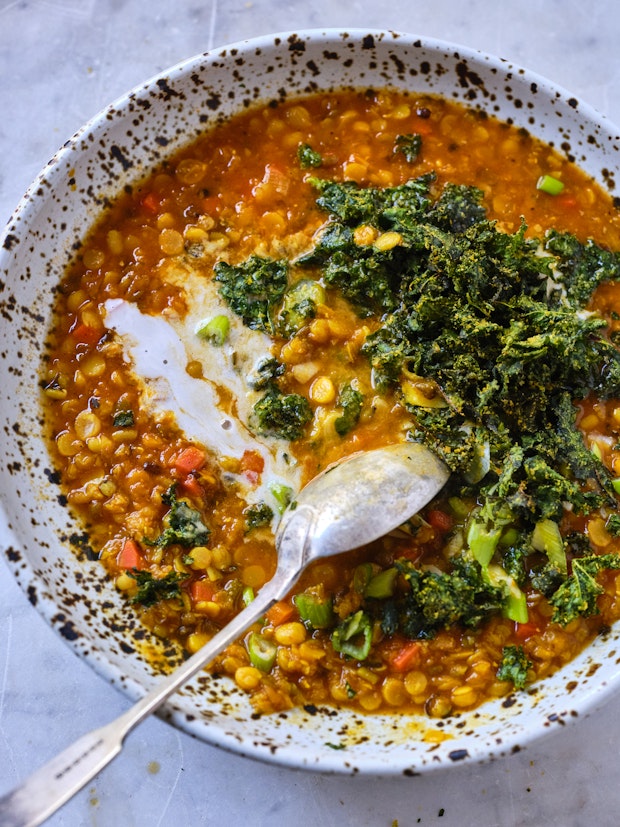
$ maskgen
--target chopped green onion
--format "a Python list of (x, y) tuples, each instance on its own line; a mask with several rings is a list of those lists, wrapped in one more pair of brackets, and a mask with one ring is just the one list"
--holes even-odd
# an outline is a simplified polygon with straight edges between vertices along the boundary
[(266, 672), (270, 672), (276, 659), (277, 648), (275, 644), (256, 632), (251, 632), (247, 639), (246, 645), (251, 664), (261, 671)]
[(525, 593), (519, 587), (513, 577), (509, 574), (500, 566), (496, 564), (489, 564), (485, 571), (488, 580), (493, 586), (503, 589), (505, 596), (505, 602), (503, 606), (503, 613), (505, 617), (519, 623), (526, 623), (528, 620), (528, 611)]
[(331, 598), (325, 597), (322, 588), (318, 587), (313, 589), (309, 589), (295, 596), (294, 601), (302, 621), (310, 626), (314, 629), (323, 629), (329, 627), (333, 621), (333, 607)]
[(508, 548), (514, 545), (518, 542), (519, 538), (519, 533), (517, 529), (513, 527), (507, 527), (502, 533), (499, 541), (499, 545), (503, 548)]
[(491, 560), (496, 549), (501, 533), (501, 529), (488, 529), (481, 521), (473, 520), (469, 528), (467, 536), (467, 543), (472, 554), (475, 560), (483, 567), (487, 566)]
[(544, 552), (547, 556), (551, 564), (562, 574), (566, 575), (568, 569), (565, 549), (561, 534), (558, 525), (553, 520), (547, 519), (543, 519), (536, 524), (533, 532), (531, 541), (534, 548), (538, 551)]
[(270, 486), (270, 491), (276, 502), (276, 509), (280, 515), (284, 512), (291, 502), (293, 493), (292, 489), (288, 486), (279, 483), (275, 483)]
[(217, 346), (221, 346), (225, 342), (229, 332), (230, 326), (230, 322), (228, 316), (221, 314), (199, 322), (195, 329), (195, 333), (202, 339), (210, 341)]
[(456, 518), (464, 519), (468, 515), (471, 510), (471, 506), (469, 504), (459, 497), (454, 496), (449, 498), (448, 503), (452, 512)]
[(375, 573), (375, 570), (369, 562), (358, 565), (354, 571), (353, 578), (353, 586), (355, 591), (359, 594), (364, 595), (367, 587)]
[(248, 606), (255, 598), (255, 594), (254, 589), (250, 586), (245, 586), (242, 593), (242, 601), (244, 606)]
[(564, 183), (550, 175), (545, 174), (540, 177), (537, 182), (537, 189), (551, 195), (558, 195), (564, 190)]
[(360, 610), (346, 618), (343, 622), (332, 634), (331, 639), (334, 650), (357, 660), (363, 660), (369, 655), (372, 641), (372, 627), (369, 617), (361, 610)]
[(620, 494), (620, 478), (616, 478), (612, 480), (612, 486), (617, 494)]
[(366, 586), (364, 593), (366, 597), (378, 599), (385, 599), (393, 596), (395, 588), (396, 580), (398, 575), (398, 571), (395, 567), (391, 567), (382, 571), (373, 577)]

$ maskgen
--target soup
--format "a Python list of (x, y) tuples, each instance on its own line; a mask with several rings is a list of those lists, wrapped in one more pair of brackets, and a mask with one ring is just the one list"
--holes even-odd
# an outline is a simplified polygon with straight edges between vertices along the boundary
[(619, 235), (617, 209), (609, 196), (566, 159), (525, 132), (441, 98), (370, 89), (318, 95), (249, 110), (216, 127), (118, 198), (89, 232), (59, 290), (41, 384), (50, 440), (64, 495), (88, 533), (90, 546), (151, 632), (194, 653), (254, 596), (275, 571), (274, 531), (280, 516), (306, 481), (343, 455), (408, 439), (426, 442), (454, 472), (441, 496), (395, 533), (369, 546), (309, 567), (288, 599), (277, 604), (211, 666), (249, 693), (259, 714), (301, 705), (347, 705), (366, 712), (395, 710), (443, 717), (532, 684), (563, 666), (620, 614), (617, 504), (620, 360), (615, 347)]

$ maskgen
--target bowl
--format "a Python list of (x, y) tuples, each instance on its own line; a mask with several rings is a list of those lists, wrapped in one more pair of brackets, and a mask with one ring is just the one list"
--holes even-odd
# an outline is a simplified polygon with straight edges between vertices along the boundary
[[(87, 538), (65, 507), (44, 441), (38, 398), (38, 372), (56, 287), (84, 232), (114, 195), (213, 123), (255, 103), (343, 87), (392, 87), (442, 95), (523, 127), (563, 152), (611, 191), (615, 184), (619, 138), (614, 127), (576, 98), (535, 74), (499, 59), (447, 43), (388, 31), (314, 31), (278, 34), (221, 48), (181, 63), (130, 92), (90, 121), (57, 152), (22, 198), (3, 235), (0, 256), (1, 355), (5, 384), (0, 399), (4, 459), (0, 472), (2, 543), (5, 560), (33, 606), (68, 644), (107, 680), (134, 699), (156, 684), (158, 677), (149, 664), (155, 655), (167, 656), (166, 644), (147, 636), (97, 562), (89, 558)], [(269, 716), (255, 717), (247, 697), (227, 680), (200, 674), (160, 712), (174, 725), (214, 745), (264, 761), (326, 772), (411, 775), (509, 754), (603, 703), (620, 680), (617, 668), (618, 628), (595, 640), (577, 659), (548, 679), (522, 692), (441, 721), (396, 715), (363, 716), (349, 710), (308, 707)]]

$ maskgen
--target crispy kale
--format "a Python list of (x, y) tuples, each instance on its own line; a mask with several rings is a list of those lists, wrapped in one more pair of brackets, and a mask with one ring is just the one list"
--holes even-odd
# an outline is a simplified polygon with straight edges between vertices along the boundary
[(405, 134), (396, 136), (395, 146), (396, 150), (404, 155), (408, 163), (413, 163), (418, 157), (422, 148), (422, 137), (418, 134)]
[(620, 556), (615, 554), (593, 555), (576, 558), (572, 561), (572, 572), (549, 599), (554, 609), (552, 620), (564, 626), (579, 616), (588, 616), (598, 613), (597, 600), (598, 596), (603, 592), (603, 588), (596, 579), (597, 575), (605, 569), (620, 569)]
[(545, 237), (545, 249), (557, 257), (557, 268), (553, 278), (566, 287), (567, 297), (573, 306), (580, 307), (587, 303), (595, 288), (603, 281), (620, 279), (620, 256), (616, 253), (603, 249), (590, 240), (583, 244), (570, 234), (550, 230)]
[(129, 409), (123, 409), (116, 412), (113, 417), (113, 428), (131, 428), (134, 426), (135, 422), (133, 411)]
[(247, 533), (257, 528), (269, 525), (274, 515), (272, 508), (266, 502), (260, 502), (249, 506), (243, 512), (245, 519)]
[(426, 175), (396, 187), (383, 189), (362, 188), (352, 182), (339, 183), (317, 179), (310, 179), (320, 192), (316, 203), (330, 214), (330, 219), (313, 250), (299, 259), (297, 263), (303, 266), (319, 265), (326, 285), (338, 288), (362, 315), (393, 310), (398, 306), (398, 292), (409, 257), (401, 245), (385, 250), (373, 244), (356, 244), (354, 229), (362, 225), (373, 227), (379, 232), (390, 230), (399, 231), (399, 222), (415, 220), (415, 216), (421, 216), (430, 204), (429, 191), (432, 176)]
[(504, 647), (500, 664), (497, 673), (498, 679), (504, 681), (511, 681), (516, 689), (523, 689), (527, 681), (527, 673), (532, 664), (527, 657), (522, 646), (517, 646), (512, 645)]
[(313, 149), (309, 144), (299, 144), (297, 151), (297, 157), (302, 169), (306, 169), (311, 167), (316, 168), (321, 167), (323, 162), (321, 154)]
[(392, 607), (388, 622), (393, 624), (395, 615), (398, 619), (397, 627), (408, 637), (432, 637), (439, 629), (458, 624), (468, 627), (476, 627), (491, 614), (499, 612), (504, 602), (504, 594), (501, 588), (492, 585), (484, 578), (482, 567), (475, 561), (464, 556), (458, 556), (453, 561), (452, 571), (444, 573), (419, 569), (407, 560), (397, 560), (396, 566), (411, 588), (401, 600)]
[(285, 368), (283, 364), (273, 357), (267, 357), (259, 361), (254, 367), (252, 371), (246, 378), (249, 386), (255, 390), (262, 390), (272, 385), (279, 377), (283, 375)]
[(541, 594), (548, 598), (552, 596), (565, 581), (566, 577), (552, 564), (548, 562), (543, 565), (536, 568), (530, 574), (530, 582), (533, 588)]
[(234, 312), (239, 315), (246, 326), (268, 333), (274, 333), (272, 312), (283, 296), (288, 284), (288, 262), (252, 256), (248, 260), (236, 266), (220, 261), (214, 266), (215, 278), (221, 285), (219, 292)]
[(137, 581), (138, 589), (136, 595), (132, 598), (132, 602), (140, 604), (145, 607), (149, 607), (162, 600), (168, 600), (180, 596), (180, 591), (179, 584), (184, 578), (175, 571), (173, 571), (161, 578), (155, 578), (149, 571), (136, 571), (129, 574)]
[[(620, 255), (561, 232), (549, 231), (543, 239), (531, 238), (524, 223), (512, 234), (487, 219), (480, 189), (448, 183), (439, 193), (432, 173), (383, 189), (308, 177), (318, 193), (316, 203), (328, 217), (311, 250), (291, 265), (309, 275), (297, 275), (289, 289), (286, 263), (251, 259), (238, 268), (220, 264), (216, 272), (225, 292), (242, 296), (235, 309), (248, 325), (283, 335), (295, 335), (317, 309), (316, 297), (295, 296), (295, 285), (311, 284), (313, 290), (338, 290), (360, 317), (376, 316), (361, 351), (371, 366), (373, 386), (380, 392), (395, 391), (413, 417), (410, 439), (424, 443), (442, 457), (453, 473), (450, 487), (461, 496), (478, 501), (473, 533), (466, 532), (462, 551), (450, 559), (447, 572), (419, 570), (403, 561), (397, 565), (408, 587), (364, 609), (379, 612), (384, 631), (422, 637), (453, 623), (474, 627), (495, 611), (520, 622), (528, 614), (524, 589), (537, 588), (554, 606), (554, 620), (561, 623), (596, 610), (599, 570), (617, 567), (615, 555), (594, 556), (586, 537), (586, 547), (560, 536), (559, 523), (566, 509), (584, 515), (602, 507), (616, 509), (617, 497), (610, 474), (576, 428), (576, 401), (593, 394), (602, 399), (620, 397), (620, 352), (608, 336), (606, 320), (585, 310), (593, 290), (604, 280), (620, 279)], [(305, 398), (281, 392), (274, 377), (254, 409), (254, 429), (293, 440), (302, 435), (313, 414)], [(441, 406), (427, 407), (405, 395), (404, 380), (413, 374), (434, 383), (441, 396)], [(358, 418), (362, 400), (350, 388), (337, 399), (343, 411), (335, 423), (338, 433), (346, 433)], [(416, 136), (400, 136), (395, 149), (413, 155), (420, 150)], [(557, 539), (547, 547), (539, 527), (546, 526)], [(620, 522), (609, 521), (609, 530), (620, 533)], [(277, 271), (276, 286), (271, 285), (272, 267)]]
[(310, 279), (301, 279), (292, 285), (285, 293), (276, 321), (278, 332), (287, 337), (296, 333), (310, 320), (316, 317), (319, 305), (325, 303), (325, 290), (317, 281)]
[(342, 388), (339, 393), (336, 406), (342, 409), (342, 413), (338, 416), (334, 422), (335, 429), (339, 436), (344, 436), (352, 430), (358, 423), (361, 413), (363, 402), (363, 394), (359, 391), (353, 388), (350, 384), (346, 384)]
[(476, 223), (486, 218), (486, 211), (482, 203), (483, 192), (477, 188), (447, 183), (428, 215), (431, 222), (442, 229), (457, 233), (461, 233)]
[(188, 548), (205, 545), (208, 541), (210, 536), (210, 530), (205, 524), (199, 511), (193, 508), (186, 501), (177, 499), (174, 483), (162, 497), (162, 502), (170, 508), (164, 518), (164, 529), (155, 541), (148, 541), (148, 544), (164, 548), (177, 544)]
[(290, 440), (298, 439), (303, 435), (306, 425), (312, 420), (313, 414), (308, 399), (298, 394), (284, 394), (274, 385), (266, 393), (253, 407), (252, 424), (258, 433)]

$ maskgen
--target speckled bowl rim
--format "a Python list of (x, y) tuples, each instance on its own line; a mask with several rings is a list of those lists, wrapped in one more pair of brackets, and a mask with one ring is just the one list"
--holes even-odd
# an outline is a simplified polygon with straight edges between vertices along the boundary
[[(603, 704), (618, 683), (618, 630), (614, 629), (559, 673), (527, 691), (438, 723), (396, 715), (352, 720), (347, 710), (299, 709), (255, 721), (244, 697), (233, 699), (226, 714), (235, 726), (228, 726), (214, 714), (192, 715), (192, 704), (196, 697), (209, 697), (218, 681), (202, 674), (165, 706), (161, 716), (190, 734), (235, 753), (286, 766), (329, 772), (413, 775), (515, 753), (533, 741)], [(218, 66), (270, 53), (297, 57), (310, 48), (324, 47), (323, 52), (374, 50), (383, 56), (386, 48), (395, 55), (373, 72), (387, 84), (397, 76), (415, 88), (415, 82), (403, 62), (403, 52), (428, 54), (431, 74), (435, 71), (431, 58), (452, 61), (460, 100), (525, 126), (567, 154), (613, 192), (617, 173), (618, 131), (605, 118), (560, 87), (534, 73), (490, 55), (444, 41), (388, 31), (319, 29), (269, 35), (218, 48), (179, 63), (119, 98), (80, 129), (49, 162), (24, 195), (5, 230), (0, 247), (0, 308), (10, 328), (18, 317), (42, 324), (36, 306), (18, 308), (11, 292), (11, 280), (24, 281), (24, 274), (15, 272), (15, 260), (34, 212), (54, 199), (55, 176), (115, 118), (133, 118), (152, 94), (174, 96), (175, 85), (205, 66), (215, 71)], [(46, 531), (46, 521), (39, 518), (55, 507), (55, 494), (41, 494), (34, 508), (21, 502), (30, 492), (8, 492), (10, 480), (27, 481), (31, 476), (53, 478), (53, 472), (41, 466), (41, 454), (28, 453), (32, 436), (15, 419), (2, 423), (9, 453), (1, 477), (0, 498), (4, 557), (24, 592), (53, 629), (106, 680), (134, 699), (158, 679), (153, 675), (126, 676), (118, 663), (111, 663), (105, 641), (85, 640), (72, 614), (59, 605), (47, 572), (24, 552), (22, 517), (29, 512), (33, 530)], [(135, 180), (138, 170), (121, 151), (101, 160), (109, 175), (109, 186), (97, 195), (99, 205), (115, 192), (124, 178)], [(525, 114), (537, 95), (545, 98), (547, 111), (535, 125), (522, 122)], [(501, 100), (486, 88), (483, 78), (502, 77), (505, 88)], [(37, 338), (26, 330), (12, 346), (36, 352)], [(18, 395), (25, 364), (17, 369), (9, 365), (9, 385)], [(118, 611), (118, 603), (102, 577), (94, 589)], [(64, 247), (46, 261), (47, 266), (62, 269), (70, 251)], [(256, 99), (259, 89), (248, 82), (245, 104)], [(178, 135), (164, 148), (167, 155), (185, 142)], [(423, 742), (429, 731), (445, 735), (445, 741)], [(306, 91), (312, 90), (314, 69), (307, 63)], [(63, 572), (77, 588), (85, 575)], [(85, 206), (85, 227), (97, 213)], [(12, 357), (8, 346), (0, 354), (5, 361)], [(347, 749), (333, 749), (339, 737)], [(264, 722), (269, 732), (265, 736), (260, 729)], [(26, 451), (22, 462), (15, 451)], [(61, 561), (61, 569), (76, 567)], [(522, 93), (529, 87), (531, 99)], [(91, 569), (89, 577), (100, 577)]]

